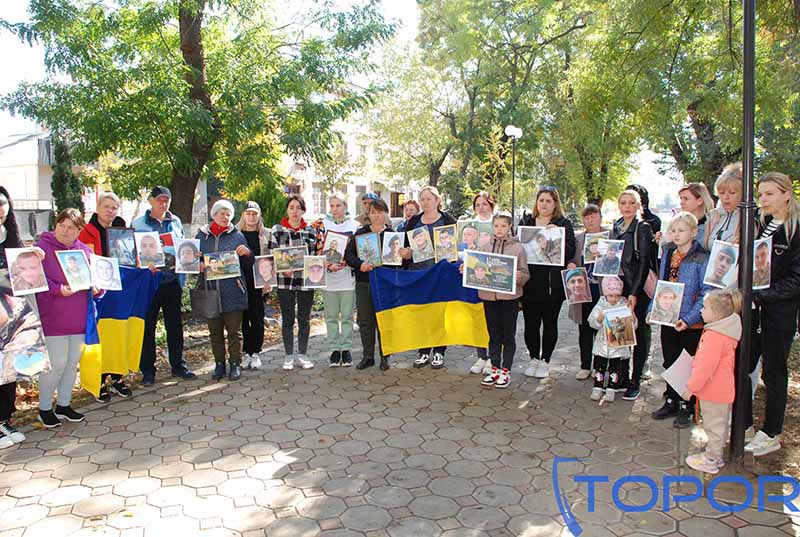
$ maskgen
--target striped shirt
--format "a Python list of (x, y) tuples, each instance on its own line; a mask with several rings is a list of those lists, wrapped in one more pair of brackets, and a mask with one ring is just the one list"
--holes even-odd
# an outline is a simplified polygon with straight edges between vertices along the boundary
[(773, 235), (784, 222), (776, 219), (772, 219), (761, 232), (758, 238), (761, 239), (767, 238)]

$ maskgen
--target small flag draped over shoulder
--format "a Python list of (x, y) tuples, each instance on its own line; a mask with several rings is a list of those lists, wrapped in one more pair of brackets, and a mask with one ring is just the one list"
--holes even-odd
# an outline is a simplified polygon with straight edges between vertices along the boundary
[(406, 351), (439, 346), (460, 345), (484, 348), (488, 346), (488, 336), (483, 305), (474, 289), (464, 288), (457, 265), (442, 261), (427, 270), (396, 270), (385, 268), (377, 268), (370, 273), (370, 286), (380, 334), (382, 351), (387, 355)]
[(120, 267), (122, 291), (107, 291), (98, 300), (90, 300), (87, 317), (85, 345), (80, 364), (80, 374), (81, 386), (95, 396), (99, 395), (102, 373), (115, 373), (124, 375), (139, 369), (146, 314), (159, 284), (160, 273), (153, 274), (149, 270)]

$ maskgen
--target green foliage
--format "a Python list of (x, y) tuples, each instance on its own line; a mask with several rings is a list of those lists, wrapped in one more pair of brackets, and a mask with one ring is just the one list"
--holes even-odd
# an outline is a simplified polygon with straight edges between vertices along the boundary
[(372, 86), (362, 89), (348, 83), (348, 78), (371, 67), (369, 51), (392, 35), (394, 27), (384, 21), (373, 1), (341, 12), (326, 2), (286, 27), (277, 27), (270, 14), (271, 4), (249, 0), (188, 0), (103, 2), (54, 0), (35, 0), (30, 3), (31, 24), (3, 26), (23, 40), (43, 43), (48, 78), (39, 84), (24, 83), (0, 101), (0, 107), (37, 120), (52, 131), (69, 132), (76, 162), (90, 163), (112, 153), (123, 163), (111, 173), (111, 184), (118, 193), (133, 197), (156, 181), (173, 185), (173, 208), (188, 223), (196, 180), (211, 173), (223, 182), (226, 194), (245, 197), (255, 182), (262, 183), (265, 193), (281, 184), (278, 155), (283, 152), (312, 159), (323, 159), (338, 140), (330, 126), (370, 102), (376, 90)]
[(82, 198), (82, 186), (79, 179), (72, 170), (72, 160), (69, 147), (59, 136), (54, 136), (52, 140), (53, 148), (53, 174), (51, 180), (51, 189), (57, 213), (67, 208), (77, 208), (83, 215), (84, 209)]

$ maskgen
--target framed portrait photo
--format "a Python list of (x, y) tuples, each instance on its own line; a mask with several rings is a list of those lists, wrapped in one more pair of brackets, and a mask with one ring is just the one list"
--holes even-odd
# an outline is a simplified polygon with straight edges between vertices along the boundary
[(651, 308), (647, 315), (646, 320), (649, 324), (656, 324), (674, 327), (678, 323), (684, 292), (685, 284), (677, 282), (671, 282), (663, 280), (659, 280), (656, 285), (654, 296), (652, 302)]
[(620, 306), (605, 310), (603, 323), (603, 327), (609, 348), (632, 347), (636, 345), (635, 320), (633, 313), (627, 305)]
[(119, 261), (115, 258), (101, 256), (92, 254), (91, 270), (93, 286), (103, 290), (116, 291), (121, 291), (122, 289)]
[(69, 286), (72, 291), (87, 290), (92, 287), (91, 271), (87, 257), (83, 250), (62, 250), (55, 252), (60, 266)]
[(181, 239), (175, 242), (175, 272), (181, 274), (199, 274), (200, 270), (200, 263), (203, 258), (200, 248), (200, 243), (199, 239)]
[(273, 255), (255, 256), (253, 269), (254, 275), (254, 287), (258, 289), (262, 289), (266, 287), (273, 287), (277, 285), (277, 273), (275, 266)]
[(526, 253), (528, 265), (563, 266), (565, 253), (565, 229), (558, 226), (548, 227), (530, 226), (518, 226), (517, 237)]
[(223, 251), (204, 254), (205, 272), (206, 279), (209, 281), (239, 277), (241, 272), (240, 267), (239, 258), (235, 251)]
[(350, 238), (350, 235), (345, 234), (332, 231), (326, 231), (325, 238), (323, 245), (323, 253), (327, 261), (325, 262), (336, 265), (342, 263), (344, 260), (344, 255), (347, 244)]
[(382, 265), (387, 266), (401, 266), (403, 260), (398, 251), (403, 248), (405, 237), (403, 232), (394, 232), (386, 231), (383, 238), (382, 253), (381, 257)]
[(158, 232), (135, 232), (134, 235), (138, 257), (138, 267), (145, 268), (151, 264), (156, 267), (166, 267), (166, 260), (160, 236)]
[(587, 270), (583, 267), (579, 267), (572, 269), (566, 269), (561, 271), (562, 281), (565, 290), (567, 302), (571, 304), (588, 303), (592, 302), (592, 298)]
[(49, 290), (42, 265), (42, 261), (39, 254), (32, 248), (9, 248), (5, 250), (7, 259), (11, 286), (14, 296), (20, 296), (32, 294)]
[(754, 241), (754, 260), (752, 288), (756, 290), (769, 288), (771, 283), (771, 264), (772, 242), (772, 236)]
[(325, 266), (326, 260), (326, 256), (307, 256), (304, 258), (303, 281), (303, 287), (307, 289), (322, 289), (326, 288), (326, 270)]
[(508, 294), (516, 294), (517, 257), (470, 250), (465, 250), (464, 255), (464, 268), (462, 274), (462, 286), (469, 288)]
[(597, 245), (597, 255), (594, 262), (593, 275), (598, 276), (615, 276), (619, 275), (624, 245), (624, 240), (617, 240), (599, 239)]
[(609, 235), (609, 231), (603, 231), (605, 232), (593, 233), (588, 233), (585, 235), (583, 256), (585, 265), (594, 263), (598, 255), (598, 244), (600, 240), (608, 239)]
[(713, 243), (704, 277), (703, 283), (718, 288), (727, 288), (735, 285), (738, 276), (736, 268), (738, 264), (739, 249), (737, 245), (718, 240)]
[(365, 263), (369, 263), (376, 267), (381, 266), (382, 264), (379, 234), (372, 232), (353, 236), (356, 243), (357, 256)]
[(433, 235), (435, 258), (436, 263), (442, 260), (445, 260), (453, 262), (458, 260), (458, 254), (456, 238), (457, 227), (455, 223), (450, 225), (437, 227), (433, 229)]
[(412, 253), (412, 260), (415, 264), (436, 258), (431, 236), (428, 231), (427, 227), (423, 226), (406, 232)]
[(135, 240), (135, 231), (131, 228), (111, 227), (106, 230), (106, 234), (109, 256), (118, 259), (119, 266), (133, 268), (137, 267), (136, 245)]
[(272, 254), (274, 259), (276, 271), (280, 273), (284, 273), (302, 271), (304, 266), (303, 259), (307, 254), (308, 250), (304, 244), (303, 246), (291, 246), (272, 249)]

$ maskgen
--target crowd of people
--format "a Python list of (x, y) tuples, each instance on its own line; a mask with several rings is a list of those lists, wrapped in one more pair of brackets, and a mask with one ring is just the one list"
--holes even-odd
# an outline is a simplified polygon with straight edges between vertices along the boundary
[[(492, 236), (480, 242), (480, 251), (517, 257), (516, 294), (480, 291), (489, 337), (488, 348), (478, 348), (470, 372), (481, 375), (483, 387), (508, 388), (516, 350), (516, 327), (519, 310), (523, 312), (525, 344), (530, 361), (523, 375), (540, 379), (550, 377), (550, 362), (558, 342), (558, 319), (567, 296), (566, 287), (586, 300), (568, 305), (570, 318), (578, 325), (579, 379), (594, 381), (588, 396), (602, 404), (639, 398), (641, 382), (647, 380), (651, 338), (654, 280), (682, 284), (683, 294), (677, 323), (660, 326), (663, 365), (668, 368), (685, 352), (694, 357), (692, 376), (683, 394), (667, 384), (663, 405), (651, 414), (656, 421), (671, 418), (676, 428), (688, 427), (701, 415), (709, 441), (705, 452), (686, 459), (691, 466), (714, 474), (723, 464), (722, 453), (735, 392), (733, 373), (737, 343), (741, 336), (741, 294), (735, 289), (712, 290), (703, 280), (713, 242), (739, 243), (739, 204), (742, 198), (742, 169), (739, 163), (727, 166), (714, 185), (717, 205), (705, 185), (691, 182), (679, 191), (681, 211), (662, 232), (660, 219), (650, 211), (646, 188), (631, 184), (616, 198), (620, 216), (610, 228), (603, 228), (600, 207), (589, 204), (580, 212), (584, 230), (576, 235), (555, 187), (543, 186), (517, 225), (563, 229), (564, 266), (531, 263), (514, 234), (513, 216), (499, 208), (489, 193), (475, 194), (469, 219), (491, 225)], [(377, 365), (388, 370), (390, 358), (382, 352), (369, 275), (377, 267), (361, 258), (354, 237), (374, 232), (382, 245), (384, 233), (393, 230), (386, 203), (373, 193), (366, 193), (357, 216), (351, 218), (344, 195), (329, 196), (329, 215), (313, 222), (305, 221), (306, 203), (297, 194), (286, 198), (284, 218), (271, 228), (265, 227), (258, 203), (248, 201), (237, 224), (233, 203), (219, 199), (210, 210), (211, 223), (197, 231), (201, 254), (235, 251), (240, 263), (240, 277), (214, 280), (204, 278), (205, 265), (200, 260), (197, 287), (215, 291), (218, 314), (207, 319), (215, 368), (211, 378), (239, 380), (242, 368), (260, 368), (263, 356), (265, 297), (272, 292), (268, 271), (256, 262), (276, 248), (303, 247), (309, 256), (322, 254), (327, 231), (350, 237), (342, 255), (335, 251), (325, 261), (326, 285), (322, 292), (329, 367), (353, 366), (352, 329), (357, 318), (362, 347), (359, 371)], [(759, 374), (766, 385), (765, 423), (745, 447), (757, 457), (779, 449), (788, 387), (787, 357), (797, 326), (800, 291), (800, 215), (789, 177), (773, 172), (762, 175), (757, 184), (760, 207), (756, 222), (758, 239), (773, 237), (768, 288), (753, 291), (753, 349), (749, 367), (754, 389), (745, 396), (752, 401)], [(92, 295), (103, 298), (101, 290), (72, 291), (54, 254), (61, 250), (82, 250), (108, 256), (107, 229), (126, 225), (119, 215), (120, 199), (112, 193), (103, 193), (88, 224), (75, 208), (58, 213), (54, 231), (43, 233), (35, 245), (43, 265), (48, 290), (35, 295), (52, 369), (40, 375), (40, 423), (49, 428), (85, 418), (70, 405)], [(181, 301), (186, 275), (176, 273), (168, 250), (166, 267), (147, 266), (159, 284), (147, 312), (140, 364), (143, 385), (155, 383), (156, 321), (163, 314), (171, 374), (182, 379), (195, 379), (184, 358)], [(299, 272), (278, 272), (275, 288), (281, 315), (284, 370), (314, 368), (315, 358), (308, 355), (311, 312), (315, 294)], [(389, 253), (402, 261), (389, 270), (425, 270), (437, 262), (433, 259), (415, 262), (412, 243), (416, 229), (433, 238), (435, 229), (458, 221), (442, 209), (442, 196), (430, 185), (404, 204), (404, 218), (395, 230), (406, 232)], [(149, 194), (150, 209), (130, 224), (137, 231), (171, 233), (175, 240), (183, 238), (183, 224), (170, 210), (171, 192), (158, 185)], [(594, 276), (593, 261), (583, 258), (587, 236), (604, 232), (623, 246), (618, 276)], [(636, 345), (612, 346), (605, 334), (609, 311), (622, 305), (632, 311)], [(21, 246), (10, 196), (0, 188), (0, 268), (7, 268), (5, 249)], [(15, 382), (5, 380), (0, 389), (0, 448), (25, 439), (9, 422), (14, 409)], [(121, 374), (104, 374), (98, 401), (108, 402), (112, 396), (131, 397), (131, 390)], [(445, 366), (446, 347), (419, 349), (413, 366), (439, 369)]]

